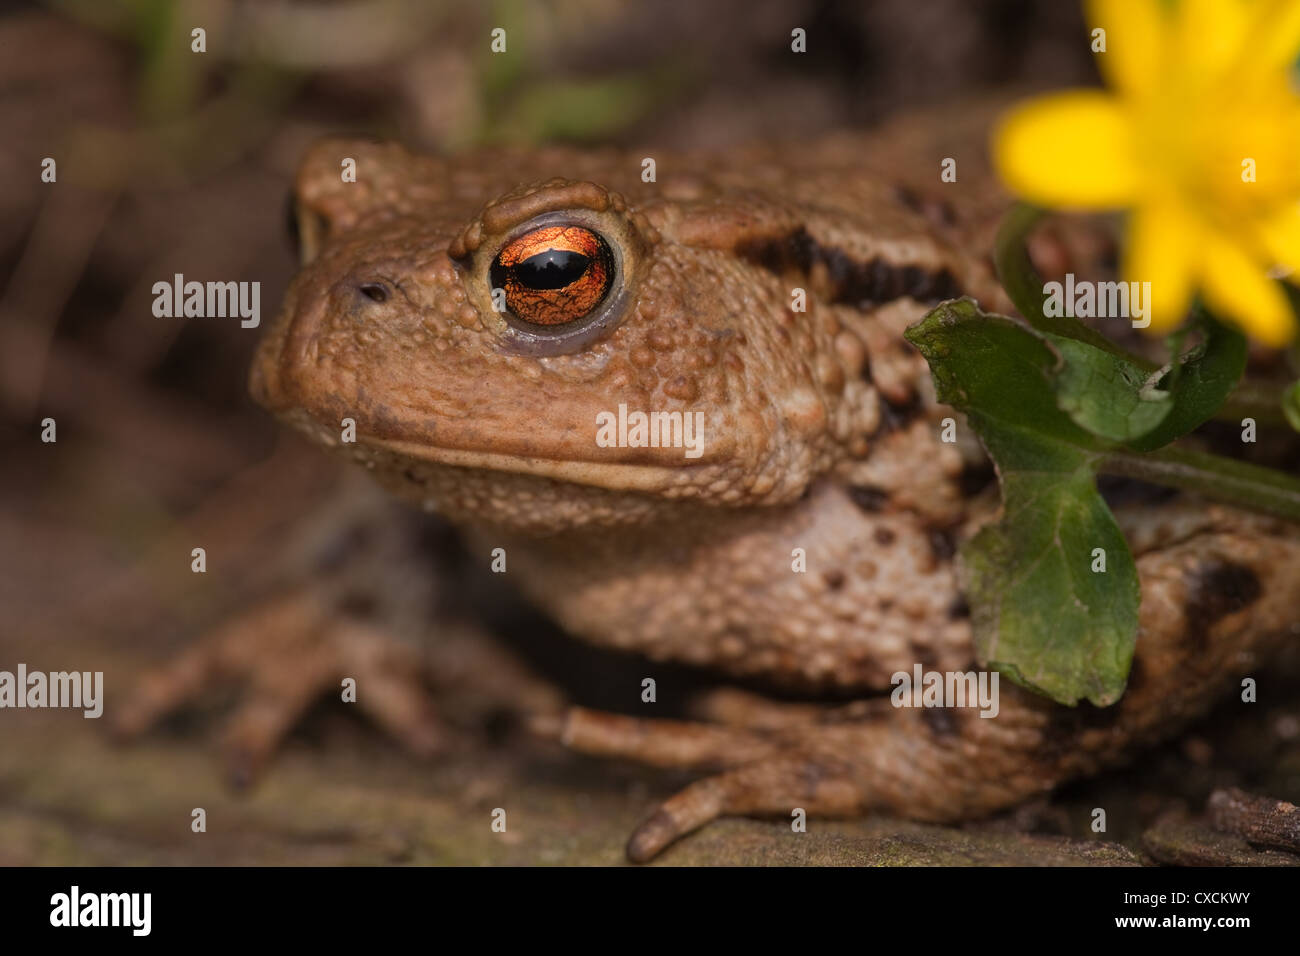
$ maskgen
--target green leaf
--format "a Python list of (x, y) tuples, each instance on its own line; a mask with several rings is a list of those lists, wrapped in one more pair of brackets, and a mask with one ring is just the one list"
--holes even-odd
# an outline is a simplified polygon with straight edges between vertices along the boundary
[(1142, 452), (1159, 448), (1189, 433), (1216, 414), (1243, 375), (1247, 359), (1247, 340), (1242, 334), (1203, 314), (1199, 320), (1206, 334), (1205, 341), (1182, 356), (1164, 383), (1172, 399), (1172, 408), (1168, 415), (1151, 430), (1129, 441), (1129, 446)]
[[(1069, 705), (1085, 698), (1100, 706), (1115, 702), (1123, 692), (1136, 638), (1139, 595), (1136, 567), (1122, 535), (1095, 486), (1095, 468), (1114, 444), (1084, 428), (1058, 404), (1058, 382), (1096, 373), (1095, 350), (1086, 354), (1086, 371), (1067, 371), (1066, 352), (1077, 352), (1074, 341), (1045, 335), (1016, 320), (983, 313), (971, 299), (943, 303), (907, 332), (907, 337), (928, 359), (939, 400), (964, 411), (997, 466), (1005, 505), (1001, 519), (981, 531), (961, 549), (977, 653), (984, 664), (996, 667), (1011, 679)], [(1093, 571), (1098, 548), (1104, 553), (1105, 571)], [(1105, 418), (1104, 410), (1086, 410), (1084, 417)]]
[[(1077, 471), (1052, 475), (1011, 472), (1002, 479), (1006, 506), (1002, 520), (981, 530), (962, 550), (977, 650), (979, 658), (1017, 682), (1067, 705), (1084, 698), (1101, 707), (1115, 702), (1122, 695), (1134, 651), (1138, 623), (1139, 587), (1137, 572), (1123, 535), (1096, 488), (1093, 472), (1085, 462)], [(1105, 559), (1105, 571), (1093, 571), (1093, 562)]]
[(1071, 338), (1048, 336), (1063, 357), (1063, 367), (1053, 376), (1057, 403), (1076, 423), (1098, 437), (1117, 442), (1132, 442), (1149, 434), (1168, 418), (1175, 405), (1171, 392), (1157, 389), (1160, 376), (1147, 373), (1123, 356), (1100, 350), (1090, 344)]
[(1104, 443), (1077, 425), (1058, 408), (1051, 379), (1061, 371), (1062, 356), (1049, 337), (1038, 334), (1018, 320), (982, 312), (973, 300), (965, 298), (941, 304), (904, 334), (928, 360), (939, 400), (987, 419), (1047, 435), (1055, 435), (1067, 445), (1102, 449)]

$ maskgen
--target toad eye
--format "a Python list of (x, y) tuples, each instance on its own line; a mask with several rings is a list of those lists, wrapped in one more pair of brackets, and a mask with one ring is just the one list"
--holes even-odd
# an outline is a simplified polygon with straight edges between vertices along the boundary
[(614, 282), (615, 260), (606, 241), (593, 230), (578, 225), (553, 225), (536, 228), (509, 241), (493, 259), (489, 276), (493, 289), (504, 290), (506, 308), (518, 320), (543, 330), (566, 326), (592, 315), (606, 298)]

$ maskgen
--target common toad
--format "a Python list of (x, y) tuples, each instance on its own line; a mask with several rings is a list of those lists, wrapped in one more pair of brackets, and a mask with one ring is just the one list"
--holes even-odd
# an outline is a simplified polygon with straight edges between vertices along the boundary
[[(707, 698), (696, 722), (632, 718), (576, 708), (536, 723), (576, 750), (663, 766), (718, 769), (667, 801), (631, 836), (629, 857), (645, 861), (682, 835), (723, 814), (856, 814), (879, 809), (934, 822), (986, 815), (1118, 760), (1199, 715), (1297, 627), (1300, 543), (1293, 525), (1184, 497), (1116, 509), (1140, 568), (1141, 626), (1127, 694), (1113, 708), (1063, 707), (1002, 681), (996, 718), (968, 709), (895, 709), (888, 696), (895, 672), (977, 670), (954, 548), (997, 510), (990, 469), (959, 416), (936, 404), (926, 363), (901, 334), (935, 301), (964, 294), (1005, 310), (988, 258), (992, 225), (1003, 203), (961, 121), (919, 132), (916, 124), (813, 144), (703, 156), (654, 154), (657, 182), (645, 182), (643, 154), (554, 148), (439, 160), (389, 144), (334, 139), (311, 149), (295, 186), (305, 263), (255, 357), (251, 389), (260, 402), (315, 440), (357, 461), (404, 501), (442, 513), (469, 532), (483, 561), (504, 560), (508, 576), (573, 635), (660, 661), (684, 662), (804, 695), (799, 704), (728, 689)], [(636, 430), (637, 412), (657, 423), (658, 448)], [(940, 162), (958, 158), (958, 182), (940, 183)], [(941, 441), (942, 420), (954, 416), (960, 441)], [(355, 442), (342, 442), (347, 419), (355, 423)], [(355, 183), (340, 173), (355, 160)]]

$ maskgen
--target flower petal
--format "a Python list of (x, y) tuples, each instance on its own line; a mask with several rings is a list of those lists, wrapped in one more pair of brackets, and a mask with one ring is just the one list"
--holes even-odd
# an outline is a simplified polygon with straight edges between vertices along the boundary
[(1086, 11), (1089, 27), (1105, 29), (1106, 45), (1105, 52), (1096, 55), (1098, 67), (1111, 86), (1122, 94), (1140, 96), (1151, 91), (1162, 75), (1170, 23), (1165, 4), (1158, 0), (1089, 0)]
[(1269, 2), (1256, 4), (1257, 12), (1251, 34), (1243, 50), (1246, 56), (1245, 67), (1254, 77), (1280, 70), (1284, 73), (1291, 71), (1300, 55), (1300, 3), (1295, 0), (1269, 0)]
[(1100, 91), (1080, 90), (1036, 98), (1011, 110), (1000, 122), (994, 134), (993, 155), (1000, 176), (1013, 191), (1029, 200), (1046, 205), (1085, 208), (1112, 208), (1130, 204), (1138, 192), (1140, 170), (1131, 153), (1131, 122), (1116, 99)]
[(1150, 282), (1150, 293), (1147, 303), (1152, 331), (1163, 331), (1176, 327), (1186, 315), (1190, 304), (1197, 252), (1195, 236), (1197, 232), (1196, 224), (1173, 202), (1149, 203), (1136, 210), (1130, 218), (1123, 272), (1125, 280), (1131, 282)]
[(1262, 224), (1260, 229), (1263, 245), (1276, 264), (1285, 267), (1292, 273), (1300, 273), (1300, 203), (1293, 202), (1285, 206), (1274, 216)]
[(1251, 29), (1255, 25), (1262, 4), (1248, 0), (1179, 0), (1176, 6), (1174, 42), (1177, 53), (1177, 67), (1187, 76), (1204, 82), (1219, 78), (1240, 61)]
[(1204, 298), (1218, 317), (1234, 321), (1253, 337), (1267, 345), (1278, 347), (1286, 345), (1296, 334), (1296, 318), (1279, 284), (1268, 276), (1264, 266), (1249, 257), (1240, 246), (1208, 234), (1202, 252), (1202, 275)]

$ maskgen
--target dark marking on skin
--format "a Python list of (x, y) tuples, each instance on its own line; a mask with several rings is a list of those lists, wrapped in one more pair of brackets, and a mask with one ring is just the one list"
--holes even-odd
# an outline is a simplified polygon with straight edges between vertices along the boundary
[(922, 197), (913, 188), (903, 185), (895, 185), (894, 190), (895, 198), (902, 204), (914, 212), (921, 213), (922, 209)]
[(848, 490), (849, 497), (855, 505), (864, 511), (870, 513), (880, 512), (888, 501), (889, 495), (887, 491), (873, 486), (850, 486)]
[(928, 538), (931, 550), (937, 561), (944, 562), (951, 560), (956, 555), (957, 547), (953, 531), (938, 529), (934, 529), (929, 532)]
[(938, 664), (938, 658), (933, 648), (916, 641), (909, 643), (909, 650), (915, 660), (921, 664), (927, 670), (933, 669)]
[(940, 740), (947, 739), (960, 735), (960, 726), (955, 716), (950, 709), (943, 707), (926, 707), (921, 709), (920, 716), (922, 721), (932, 736)]
[(976, 465), (969, 465), (963, 468), (959, 476), (958, 482), (963, 497), (970, 498), (979, 494), (996, 481), (996, 470), (991, 462), (986, 461)]
[(969, 618), (971, 610), (967, 599), (964, 594), (958, 594), (949, 604), (947, 610), (947, 617), (951, 620), (957, 620)]
[(880, 393), (880, 404), (881, 422), (876, 434), (886, 434), (891, 432), (903, 430), (924, 413), (921, 400), (919, 395), (914, 394), (905, 402), (893, 402)]
[(1208, 646), (1210, 628), (1222, 618), (1245, 609), (1258, 599), (1262, 591), (1260, 582), (1254, 571), (1248, 567), (1220, 558), (1212, 558), (1192, 572), (1187, 583), (1187, 601), (1185, 615), (1187, 638), (1198, 650)]
[(1078, 750), (1080, 736), (1090, 730), (1109, 730), (1113, 728), (1121, 711), (1121, 706), (1099, 708), (1084, 699), (1074, 708), (1047, 706), (1048, 718), (1042, 728), (1041, 737), (1035, 750), (1036, 758), (1053, 772), (1064, 762), (1075, 756)]
[(860, 372), (860, 376), (861, 380), (869, 384), (874, 384), (874, 381), (871, 364), (871, 360), (869, 355), (864, 355)]
[(846, 578), (843, 572), (838, 570), (824, 571), (822, 577), (828, 588), (832, 591), (838, 591), (842, 589), (846, 581)]
[(818, 264), (824, 267), (830, 283), (829, 300), (833, 303), (868, 309), (907, 295), (920, 302), (936, 302), (961, 296), (961, 289), (948, 268), (933, 271), (914, 264), (897, 266), (880, 257), (863, 262), (854, 259), (837, 249), (820, 245), (802, 226), (780, 236), (750, 238), (739, 241), (734, 250), (738, 256), (777, 275), (795, 273), (808, 276)]
[(886, 723), (893, 721), (896, 712), (888, 695), (872, 698), (858, 699), (837, 707), (822, 710), (816, 719), (818, 724), (827, 725)]
[(895, 196), (900, 203), (916, 213), (923, 216), (935, 225), (949, 227), (956, 224), (956, 216), (952, 206), (948, 201), (930, 196), (925, 196), (910, 187), (900, 185), (895, 187)]
[(873, 533), (873, 538), (878, 545), (885, 547), (892, 545), (896, 539), (896, 534), (892, 529), (885, 527), (877, 527)]
[(360, 592), (349, 592), (339, 599), (336, 608), (339, 613), (346, 616), (357, 618), (369, 618), (373, 616), (379, 604), (373, 595)]

